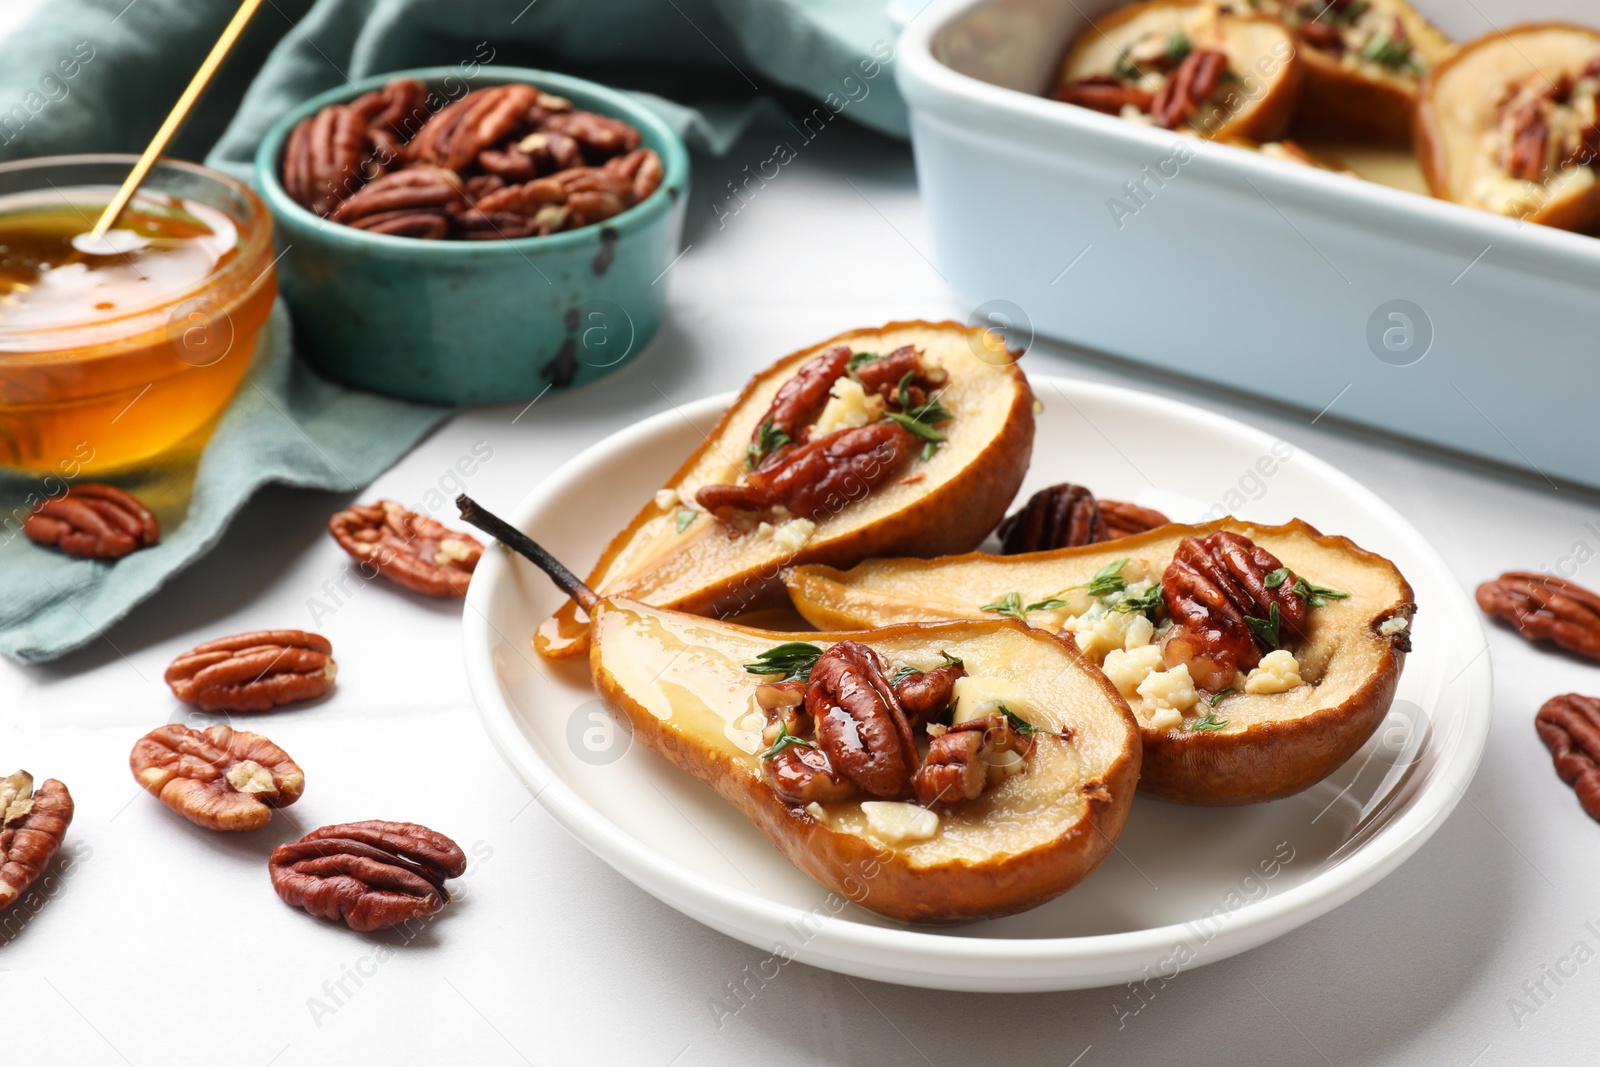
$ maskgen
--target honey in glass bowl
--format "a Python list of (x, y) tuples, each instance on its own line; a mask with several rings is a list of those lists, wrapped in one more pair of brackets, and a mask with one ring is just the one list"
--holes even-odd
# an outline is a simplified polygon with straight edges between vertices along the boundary
[(104, 472), (150, 460), (182, 442), (201, 443), (235, 392), (254, 355), (258, 335), (276, 294), (269, 215), (252, 192), (229, 177), (192, 164), (160, 161), (111, 231), (97, 241), (86, 236), (134, 157), (80, 155), (0, 165), (0, 466), (35, 472)]

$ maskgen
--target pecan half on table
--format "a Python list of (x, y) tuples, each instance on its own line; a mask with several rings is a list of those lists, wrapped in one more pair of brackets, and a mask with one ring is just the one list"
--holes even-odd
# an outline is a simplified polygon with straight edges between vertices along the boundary
[(303, 630), (256, 631), (204, 643), (173, 660), (164, 677), (178, 699), (207, 711), (260, 712), (284, 704), (314, 699), (328, 693), (334, 686), (337, 668), (327, 639)]
[(1493, 580), (1481, 584), (1476, 591), (1476, 600), (1482, 610), (1509, 623), (1523, 636), (1531, 641), (1548, 640), (1567, 650), (1592, 659), (1600, 659), (1600, 596), (1578, 584), (1555, 576), (1523, 571), (1510, 571)]
[(1159, 511), (1120, 501), (1100, 501), (1084, 486), (1066, 483), (1041, 490), (1032, 495), (1025, 506), (1003, 520), (995, 531), (1002, 541), (1001, 553), (1006, 555), (1088, 545), (1117, 539), (1167, 524), (1170, 520)]
[(467, 867), (464, 854), (452, 839), (420, 825), (399, 822), (367, 821), (321, 827), (298, 841), (278, 846), (270, 856), (269, 871), (274, 889), (285, 903), (326, 919), (342, 922), (358, 932), (384, 929), (436, 914), (450, 899), (444, 880), (461, 876)]
[(1560, 778), (1573, 788), (1584, 810), (1591, 818), (1600, 821), (1600, 699), (1576, 694), (1553, 697), (1541, 707), (1535, 718), (1536, 731), (1551, 753), (1555, 769)]
[(483, 552), (483, 545), (470, 535), (449, 529), (430, 517), (410, 511), (392, 500), (381, 500), (374, 504), (353, 506), (330, 517), (329, 530), (336, 541), (350, 555), (394, 583), (418, 593), (436, 597), (465, 596), (473, 572)]
[(170, 808), (195, 824), (211, 830), (245, 832), (261, 828), (270, 821), (273, 809), (291, 805), (303, 794), (304, 773), (284, 751), (263, 736), (218, 725), (201, 731), (174, 724), (155, 729), (137, 742), (130, 755), (130, 769), (141, 786)]
[(61, 845), (74, 813), (74, 804), (66, 787), (59, 781), (47, 779), (35, 791), (33, 777), (25, 771), (18, 771), (0, 781), (0, 913), (22, 899), (28, 889), (44, 872)]
[(57, 546), (70, 555), (86, 558), (115, 559), (156, 543), (160, 536), (160, 526), (154, 514), (136, 498), (115, 486), (95, 483), (73, 486), (65, 496), (41, 502), (24, 523), (23, 532), (34, 543)]

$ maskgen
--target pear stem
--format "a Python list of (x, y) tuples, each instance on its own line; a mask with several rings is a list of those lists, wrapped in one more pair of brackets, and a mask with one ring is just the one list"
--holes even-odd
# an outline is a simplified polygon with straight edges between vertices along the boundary
[(459, 513), (463, 520), (491, 536), (529, 560), (546, 573), (557, 586), (570, 596), (586, 611), (592, 611), (599, 599), (596, 593), (540, 545), (528, 536), (484, 508), (466, 494), (462, 494), (455, 498)]

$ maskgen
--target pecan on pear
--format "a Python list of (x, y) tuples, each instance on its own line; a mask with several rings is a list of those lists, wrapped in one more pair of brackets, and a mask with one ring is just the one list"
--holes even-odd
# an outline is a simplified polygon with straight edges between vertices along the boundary
[(282, 704), (315, 699), (332, 690), (337, 670), (327, 638), (297, 630), (251, 632), (204, 643), (173, 660), (164, 677), (178, 699), (208, 711), (247, 712), (265, 711)]
[(24, 523), (23, 532), (32, 542), (58, 546), (70, 555), (86, 558), (115, 559), (156, 543), (160, 536), (159, 522), (150, 510), (135, 497), (111, 485), (91, 483), (72, 487), (66, 495), (41, 502)]
[(459, 845), (444, 835), (417, 824), (371, 820), (320, 827), (299, 841), (277, 846), (269, 859), (269, 873), (274, 890), (285, 903), (322, 918), (341, 922), (359, 932), (386, 929), (436, 914), (450, 900), (444, 881), (465, 874), (466, 858)]
[(836, 770), (827, 756), (814, 742), (815, 722), (803, 703), (807, 682), (797, 679), (759, 685), (754, 698), (768, 719), (763, 735), (763, 744), (768, 746), (760, 755), (763, 776), (781, 799), (795, 806), (846, 799), (857, 792), (853, 782)]
[(383, 499), (374, 504), (353, 506), (330, 517), (329, 528), (334, 539), (350, 555), (394, 583), (418, 593), (435, 597), (464, 596), (475, 568), (483, 552), (483, 545), (470, 535), (449, 529), (430, 517), (413, 512), (393, 501)]
[(892, 686), (908, 720), (913, 722), (935, 718), (949, 707), (953, 699), (955, 682), (966, 675), (964, 667), (957, 662), (928, 670), (907, 674)]
[(1341, 54), (1346, 48), (1344, 37), (1339, 28), (1319, 19), (1311, 19), (1299, 23), (1296, 27), (1299, 36), (1305, 43), (1318, 50)]
[(540, 91), (527, 84), (509, 84), (474, 91), (444, 108), (431, 118), (412, 142), (411, 155), (419, 162), (460, 172), (475, 160), (479, 153), (523, 132), (526, 128), (528, 110), (538, 101)]
[(141, 786), (168, 807), (200, 827), (218, 831), (247, 832), (262, 828), (271, 820), (272, 810), (293, 804), (303, 794), (304, 773), (285, 751), (261, 735), (217, 725), (203, 731), (172, 723), (154, 730), (138, 741), (130, 754), (130, 768)]
[(849, 346), (836, 346), (802, 363), (796, 372), (778, 388), (765, 415), (753, 432), (746, 456), (747, 466), (753, 469), (782, 453), (788, 445), (802, 443), (802, 432), (817, 419), (827, 404), (832, 386), (846, 371), (852, 354)]
[(375, 232), (435, 239), (445, 236), (448, 231), (450, 213), (466, 206), (466, 200), (461, 181), (453, 172), (436, 167), (411, 167), (378, 177), (340, 204), (332, 213), (332, 221)]
[(1512, 177), (1531, 182), (1544, 182), (1548, 176), (1547, 170), (1551, 132), (1543, 102), (1531, 101), (1516, 108), (1510, 117), (1510, 132), (1506, 157), (1506, 170)]
[(292, 199), (321, 216), (326, 216), (363, 185), (364, 167), (372, 149), (366, 120), (361, 113), (348, 106), (333, 105), (322, 109), (295, 126), (286, 144), (282, 172), (284, 188)]
[(1156, 124), (1169, 129), (1174, 129), (1194, 116), (1200, 105), (1209, 100), (1219, 86), (1228, 66), (1228, 56), (1220, 51), (1208, 49), (1195, 49), (1188, 54), (1162, 86), (1151, 103), (1150, 113)]
[(1479, 586), (1476, 591), (1476, 601), (1484, 612), (1508, 622), (1523, 636), (1532, 641), (1547, 640), (1571, 652), (1593, 659), (1600, 659), (1600, 595), (1574, 582), (1551, 575), (1521, 571), (1510, 571)]
[[(1263, 632), (1282, 640), (1302, 634), (1310, 605), (1294, 589), (1298, 579), (1269, 552), (1242, 535), (1220, 530), (1203, 539), (1187, 538), (1181, 541), (1161, 581), (1162, 595), (1175, 626), (1164, 647), (1164, 660), (1169, 669), (1186, 663), (1196, 687), (1215, 692), (1233, 685), (1235, 672), (1258, 665), (1264, 647), (1271, 649)], [(1276, 574), (1276, 583), (1268, 586), (1268, 577)]]
[(74, 813), (74, 804), (66, 787), (59, 781), (47, 779), (35, 790), (32, 775), (20, 770), (0, 780), (0, 913), (22, 899), (31, 885), (43, 874), (61, 845)]
[(980, 756), (983, 740), (982, 732), (967, 730), (951, 730), (932, 738), (926, 759), (911, 779), (915, 795), (920, 805), (931, 806), (936, 803), (956, 803), (981, 796), (987, 782), (987, 770)]
[(816, 724), (817, 742), (832, 766), (866, 792), (879, 797), (898, 797), (908, 790), (919, 756), (910, 725), (885, 672), (887, 663), (879, 653), (860, 642), (842, 641), (828, 648), (813, 666), (805, 694), (805, 705)]
[[(878, 394), (890, 408), (897, 410), (921, 407), (936, 387), (944, 383), (946, 376), (942, 368), (924, 369), (919, 350), (911, 346), (903, 346), (886, 355), (860, 364), (853, 373), (868, 394)], [(899, 388), (903, 382), (906, 388), (906, 396), (903, 403)]]
[(1105, 74), (1089, 76), (1055, 91), (1054, 98), (1061, 102), (1074, 104), (1112, 115), (1119, 115), (1124, 107), (1132, 106), (1141, 112), (1150, 112), (1154, 99), (1153, 95), (1112, 75)]
[(1556, 772), (1562, 780), (1573, 788), (1585, 813), (1600, 822), (1600, 699), (1577, 694), (1568, 694), (1550, 699), (1538, 711), (1535, 718), (1536, 731), (1551, 753)]
[(702, 508), (729, 520), (738, 512), (763, 512), (782, 505), (790, 515), (807, 517), (819, 523), (868, 493), (895, 473), (915, 451), (918, 439), (896, 422), (883, 421), (856, 428), (840, 430), (797, 447), (775, 461), (751, 473), (742, 484), (717, 484), (700, 487), (695, 498)]

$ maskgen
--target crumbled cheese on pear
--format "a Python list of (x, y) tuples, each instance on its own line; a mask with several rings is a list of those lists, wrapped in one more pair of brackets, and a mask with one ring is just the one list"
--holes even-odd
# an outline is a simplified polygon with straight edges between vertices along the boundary
[(679, 493), (676, 489), (664, 488), (657, 491), (654, 496), (654, 501), (659, 508), (670, 509), (677, 507), (680, 501)]
[(1294, 655), (1286, 649), (1277, 649), (1263, 657), (1258, 667), (1250, 671), (1244, 688), (1247, 694), (1269, 695), (1287, 692), (1303, 684), (1299, 671), (1299, 665)]
[(812, 520), (804, 518), (795, 518), (776, 527), (773, 531), (774, 542), (784, 551), (791, 554), (798, 552), (811, 540), (816, 530), (816, 525)]
[(865, 801), (860, 806), (870, 830), (889, 844), (896, 844), (928, 840), (937, 834), (939, 827), (939, 816), (933, 811), (915, 804), (893, 801)]
[(1406, 631), (1409, 627), (1409, 620), (1403, 616), (1393, 616), (1379, 626), (1380, 635), (1389, 636)]
[(1157, 645), (1146, 644), (1129, 650), (1114, 650), (1108, 653), (1102, 667), (1103, 672), (1125, 698), (1133, 698), (1137, 693), (1139, 687), (1150, 674), (1162, 666), (1162, 651)]
[(868, 396), (863, 386), (857, 381), (848, 377), (840, 377), (830, 389), (830, 398), (817, 421), (811, 435), (815, 439), (842, 429), (863, 427), (881, 418), (885, 407), (884, 401), (877, 395)]
[(1181, 664), (1167, 671), (1153, 671), (1137, 686), (1136, 693), (1150, 704), (1153, 711), (1165, 708), (1180, 712), (1195, 705), (1200, 699), (1186, 664)]

